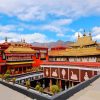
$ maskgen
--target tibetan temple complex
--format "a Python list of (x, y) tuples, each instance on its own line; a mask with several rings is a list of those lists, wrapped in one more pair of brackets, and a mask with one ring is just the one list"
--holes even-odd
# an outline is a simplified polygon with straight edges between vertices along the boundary
[(88, 36), (84, 33), (82, 37), (78, 35), (77, 41), (71, 44), (70, 47), (64, 47), (60, 46), (51, 48), (52, 49), (48, 51), (48, 48), (44, 47), (36, 47), (32, 45), (25, 42), (25, 40), (21, 40), (20, 42), (7, 42), (7, 38), (5, 38), (5, 42), (0, 44), (0, 73), (3, 74), (9, 69), (12, 75), (22, 74), (28, 72), (28, 71), (31, 72), (33, 68), (41, 68), (44, 75), (44, 77), (46, 80), (46, 86), (48, 86), (54, 84), (58, 81), (61, 88), (65, 88), (66, 84), (68, 85), (67, 88), (71, 84), (75, 85), (88, 79), (98, 74), (100, 74), (100, 44), (95, 41), (92, 40), (92, 37), (90, 33)]
[(61, 87), (62, 86), (64, 85), (61, 85), (67, 83), (67, 81), (74, 85), (89, 79), (90, 78), (100, 73), (100, 44), (95, 41), (92, 40), (91, 32), (88, 36), (84, 33), (85, 34), (81, 37), (78, 35), (77, 41), (72, 44), (71, 44), (70, 48), (66, 48), (66, 49), (62, 47), (62, 49), (51, 48), (51, 49), (48, 54), (49, 58), (47, 62), (43, 62), (41, 66), (44, 70), (44, 77), (48, 79), (49, 79), (50, 85), (54, 84), (55, 80), (58, 80)]
[(11, 74), (19, 74), (24, 73), (29, 70), (30, 70), (34, 67), (37, 68), (35, 67), (39, 67), (42, 62), (48, 59), (48, 48), (39, 47), (35, 47), (30, 44), (26, 43), (24, 39), (23, 42), (21, 39), (21, 42), (7, 42), (7, 38), (6, 38), (4, 43), (0, 44), (0, 73), (4, 73), (8, 70), (10, 70)]
[[(49, 49), (45, 47), (37, 47), (25, 42), (25, 40), (22, 40), (18, 42), (8, 42), (6, 37), (4, 43), (0, 43), (0, 83), (11, 88), (12, 89), (17, 91), (25, 95), (28, 94), (27, 96), (30, 97), (35, 100), (68, 100), (65, 98), (68, 98), (80, 90), (84, 88), (89, 85), (95, 79), (100, 75), (100, 43), (97, 43), (99, 42), (93, 40), (91, 34), (87, 35), (84, 32), (83, 36), (78, 35), (76, 42), (71, 43), (70, 46), (61, 46), (53, 47)], [(13, 82), (13, 85), (8, 83)]]

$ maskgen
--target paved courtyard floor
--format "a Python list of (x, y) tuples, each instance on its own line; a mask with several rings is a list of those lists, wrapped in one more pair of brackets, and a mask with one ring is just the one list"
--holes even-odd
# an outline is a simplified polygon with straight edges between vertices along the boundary
[[(20, 93), (9, 88), (1, 84), (0, 85), (0, 100), (34, 100), (30, 98)], [(37, 99), (33, 99), (35, 100)]]
[(95, 81), (89, 86), (79, 92), (75, 94), (71, 97), (68, 99), (66, 100), (100, 100), (100, 78)]
[[(98, 79), (91, 84), (86, 88), (75, 94), (71, 97), (68, 99), (66, 100), (100, 100), (100, 78)], [(22, 94), (7, 87), (1, 84), (0, 85), (0, 100), (35, 100), (37, 99), (32, 99), (28, 97), (27, 96)]]

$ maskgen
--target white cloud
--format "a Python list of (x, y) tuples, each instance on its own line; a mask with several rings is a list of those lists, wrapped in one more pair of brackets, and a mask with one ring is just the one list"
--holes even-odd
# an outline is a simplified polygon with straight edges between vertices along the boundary
[(95, 27), (92, 28), (92, 33), (96, 35), (96, 34), (100, 34), (100, 27), (95, 26)]
[(77, 38), (79, 34), (80, 37), (82, 37), (82, 33), (80, 32), (75, 32), (74, 37)]
[(20, 18), (22, 20), (27, 20), (25, 21), (37, 19), (38, 20), (44, 20), (46, 16), (44, 12), (38, 7), (31, 7), (28, 9), (26, 9), (22, 11), (23, 12), (18, 14), (18, 18)]
[(100, 34), (93, 36), (93, 39), (98, 41), (99, 43), (100, 41)]
[(0, 26), (0, 31), (3, 32), (7, 32), (12, 30), (16, 28), (16, 26), (14, 25), (3, 25), (5, 26), (1, 25)]
[(70, 40), (73, 41), (73, 40), (77, 40), (78, 36), (78, 34), (81, 38), (83, 36), (81, 32), (75, 32), (74, 34), (69, 36)]
[(40, 29), (43, 30), (48, 30), (56, 33), (56, 36), (62, 37), (65, 36), (65, 32), (69, 30), (66, 28), (66, 29), (62, 26), (66, 25), (70, 25), (68, 24), (72, 23), (72, 19), (58, 19), (60, 20), (56, 20), (46, 25), (41, 26)]
[(13, 33), (9, 32), (11, 33), (7, 32), (9, 33), (2, 33), (4, 32), (0, 33), (0, 42), (4, 42), (4, 38), (7, 37), (8, 37), (8, 40), (9, 42), (12, 41), (16, 42), (22, 40), (20, 39), (25, 39), (26, 41), (26, 42), (30, 43), (37, 42), (41, 42), (42, 43), (54, 41), (55, 40), (47, 39), (49, 38), (45, 35), (41, 33), (37, 33), (27, 34), (23, 34)]
[(56, 20), (51, 23), (51, 25), (58, 26), (68, 25), (72, 23), (72, 19), (58, 19), (60, 20)]
[(34, 20), (38, 19), (40, 20), (44, 20), (48, 14), (51, 14), (57, 16), (65, 16), (71, 18), (77, 18), (83, 16), (96, 15), (100, 15), (100, 0), (96, 0), (90, 1), (92, 0), (85, 0), (85, 2), (84, 2), (81, 0), (0, 0), (0, 12), (6, 14), (10, 16), (16, 16), (20, 19), (23, 20)]
[(100, 27), (95, 26), (95, 27), (92, 28), (92, 33), (94, 41), (95, 40), (100, 41)]

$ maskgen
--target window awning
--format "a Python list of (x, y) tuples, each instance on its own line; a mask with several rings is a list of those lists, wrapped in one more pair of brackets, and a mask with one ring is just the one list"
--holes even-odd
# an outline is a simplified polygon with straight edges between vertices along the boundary
[(10, 62), (6, 64), (8, 65), (14, 65), (25, 64), (36, 63), (33, 61), (31, 62)]

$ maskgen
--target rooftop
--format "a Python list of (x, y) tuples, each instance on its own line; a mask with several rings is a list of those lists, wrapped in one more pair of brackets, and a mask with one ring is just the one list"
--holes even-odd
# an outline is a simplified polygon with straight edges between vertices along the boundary
[(36, 53), (34, 52), (36, 51), (31, 48), (26, 46), (22, 46), (21, 44), (21, 46), (17, 45), (12, 45), (8, 47), (5, 51), (7, 53)]
[(82, 67), (80, 66), (91, 67), (96, 67), (100, 68), (100, 62), (43, 62), (42, 65), (59, 65), (57, 66), (61, 65), (65, 65), (76, 66)]
[(49, 55), (52, 56), (82, 56), (95, 55), (100, 55), (100, 49), (97, 49), (97, 47), (90, 47), (88, 48), (76, 48), (78, 49), (74, 48), (76, 49), (73, 48), (64, 50), (54, 51), (49, 51)]
[(76, 42), (71, 45), (72, 46), (79, 46), (80, 47), (90, 45), (97, 44), (95, 43), (97, 42), (92, 40), (92, 36), (91, 35), (87, 36), (84, 32), (84, 35), (82, 37), (78, 36), (78, 38)]

